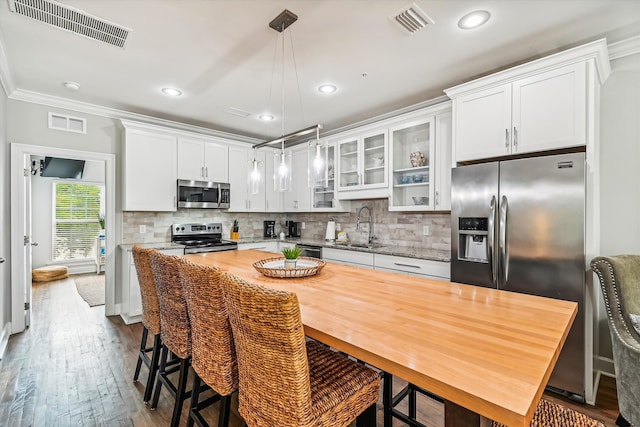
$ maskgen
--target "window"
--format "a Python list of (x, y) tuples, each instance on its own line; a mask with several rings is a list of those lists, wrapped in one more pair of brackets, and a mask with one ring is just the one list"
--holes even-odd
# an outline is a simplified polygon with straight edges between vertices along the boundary
[(53, 193), (54, 199), (53, 227), (54, 231), (52, 256), (54, 261), (75, 260), (81, 260), (95, 257), (96, 245), (96, 238), (100, 232), (99, 216), (102, 211), (103, 185), (70, 183), (64, 182), (54, 182), (54, 189)]

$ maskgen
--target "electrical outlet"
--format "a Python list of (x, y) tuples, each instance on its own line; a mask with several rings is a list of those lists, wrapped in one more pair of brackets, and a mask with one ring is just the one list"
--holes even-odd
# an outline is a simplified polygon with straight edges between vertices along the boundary
[(146, 225), (140, 225), (139, 228), (139, 232), (140, 234), (144, 234), (148, 231), (146, 229)]
[(430, 234), (430, 227), (427, 225), (423, 225), (423, 236), (429, 236)]
[(301, 228), (304, 229), (305, 229), (305, 222), (302, 222), (301, 224)]

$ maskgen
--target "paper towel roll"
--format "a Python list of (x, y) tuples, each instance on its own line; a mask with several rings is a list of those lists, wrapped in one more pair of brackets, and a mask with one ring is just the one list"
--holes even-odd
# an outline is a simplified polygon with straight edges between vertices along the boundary
[(326, 241), (335, 241), (336, 226), (336, 222), (334, 221), (328, 221), (325, 238)]

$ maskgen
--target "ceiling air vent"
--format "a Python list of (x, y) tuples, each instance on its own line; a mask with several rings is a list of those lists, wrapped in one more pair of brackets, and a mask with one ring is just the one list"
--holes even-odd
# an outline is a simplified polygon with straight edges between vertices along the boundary
[(122, 48), (124, 47), (131, 30), (122, 26), (116, 25), (100, 18), (92, 16), (78, 9), (54, 1), (44, 0), (9, 0), (9, 4), (11, 11), (45, 23), (67, 31), (112, 45)]
[(434, 23), (432, 19), (414, 3), (412, 3), (391, 17), (394, 21), (400, 25), (407, 31), (412, 34)]

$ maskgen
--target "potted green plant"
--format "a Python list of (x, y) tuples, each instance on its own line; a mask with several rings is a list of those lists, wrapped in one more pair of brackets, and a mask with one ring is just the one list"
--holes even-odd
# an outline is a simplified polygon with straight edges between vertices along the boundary
[(289, 248), (283, 248), (282, 252), (285, 258), (285, 268), (289, 269), (296, 268), (296, 262), (301, 253), (301, 249), (296, 246)]
[(101, 213), (102, 214), (98, 214), (98, 220), (100, 227), (100, 235), (104, 235), (105, 233), (105, 223), (106, 225), (105, 215)]

